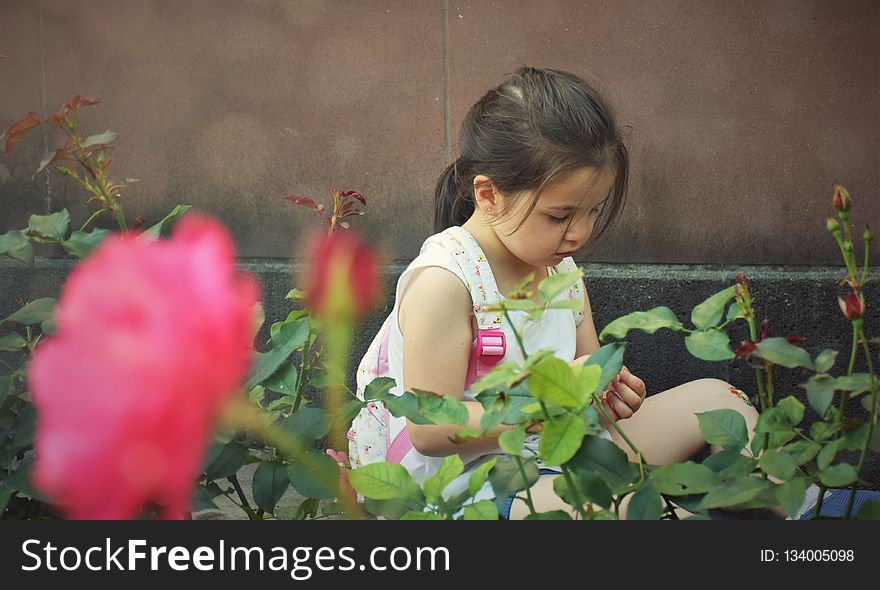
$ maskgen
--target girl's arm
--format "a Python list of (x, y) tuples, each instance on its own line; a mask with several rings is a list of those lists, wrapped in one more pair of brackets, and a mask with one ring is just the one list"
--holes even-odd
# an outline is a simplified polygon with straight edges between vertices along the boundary
[[(419, 389), (463, 399), (463, 391), (473, 340), (472, 319), (473, 309), (469, 292), (455, 275), (441, 267), (428, 267), (418, 271), (410, 280), (401, 297), (398, 319), (403, 336), (404, 364), (403, 371), (404, 391)], [(442, 456), (456, 453), (487, 452), (498, 447), (497, 437), (505, 428), (501, 427), (490, 432), (491, 436), (456, 444), (450, 440), (461, 427), (457, 425), (418, 425), (408, 421), (407, 426), (409, 435), (414, 447), (422, 454), (430, 456)], [(484, 411), (480, 402), (465, 402), (470, 415), (468, 426), (477, 429)]]
[(583, 364), (587, 357), (599, 349), (600, 345), (596, 329), (593, 320), (589, 297), (585, 285), (583, 289), (584, 299), (583, 320), (576, 330), (576, 360), (571, 364)]

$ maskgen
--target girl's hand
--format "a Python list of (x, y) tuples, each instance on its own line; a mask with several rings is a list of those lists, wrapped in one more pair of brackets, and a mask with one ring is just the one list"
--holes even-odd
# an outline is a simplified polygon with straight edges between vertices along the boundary
[(628, 369), (624, 366), (618, 375), (600, 397), (603, 407), (611, 419), (615, 421), (631, 417), (641, 406), (646, 396), (646, 389), (643, 381), (630, 373)]

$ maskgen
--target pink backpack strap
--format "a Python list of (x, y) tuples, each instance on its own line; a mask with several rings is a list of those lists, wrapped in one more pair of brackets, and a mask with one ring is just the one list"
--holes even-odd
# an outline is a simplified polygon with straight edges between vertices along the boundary
[[(506, 351), (506, 334), (500, 329), (479, 330), (470, 358), (466, 380), (466, 388), (470, 386), (474, 381), (488, 373), (504, 358)], [(388, 445), (386, 455), (386, 461), (390, 463), (400, 463), (413, 446), (405, 425), (394, 438), (390, 441), (390, 430), (388, 434)], [(386, 423), (390, 424), (391, 420), (390, 412), (386, 409)]]
[(478, 331), (477, 338), (471, 353), (465, 387), (469, 388), (472, 383), (489, 372), (504, 358), (507, 349), (506, 334), (499, 328), (483, 329)]

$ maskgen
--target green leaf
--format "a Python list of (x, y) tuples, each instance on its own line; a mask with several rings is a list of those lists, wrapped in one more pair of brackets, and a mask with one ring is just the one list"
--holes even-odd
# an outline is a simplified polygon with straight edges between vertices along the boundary
[(504, 498), (532, 486), (539, 478), (539, 470), (534, 459), (522, 460), (523, 468), (526, 477), (524, 481), (515, 459), (508, 457), (499, 457), (494, 467), (489, 474), (489, 479), (497, 497)]
[(853, 373), (853, 374), (839, 377), (835, 379), (835, 389), (849, 392), (854, 395), (871, 390), (871, 373)]
[(738, 411), (727, 409), (722, 409), (697, 414), (701, 432), (708, 443), (717, 445), (726, 450), (738, 451), (746, 446), (749, 440), (747, 426), (743, 417)]
[(11, 445), (11, 452), (14, 455), (28, 447), (33, 443), (35, 432), (37, 415), (35, 407), (31, 403), (26, 403), (18, 413), (16, 420), (16, 425)]
[[(291, 460), (286, 471), (291, 485), (304, 496), (312, 498), (335, 498), (339, 491), (339, 467), (336, 460), (324, 453), (316, 452), (307, 452), (302, 459)], [(349, 472), (350, 479), (353, 473), (363, 468), (361, 468)]]
[(394, 379), (389, 377), (379, 377), (370, 382), (365, 388), (364, 393), (364, 401), (370, 401), (377, 400), (385, 402), (385, 396), (396, 384)]
[(709, 492), (700, 503), (701, 509), (720, 508), (733, 508), (747, 503), (773, 487), (772, 483), (762, 478), (747, 476), (729, 480), (725, 484)]
[(727, 479), (732, 477), (749, 475), (754, 471), (758, 464), (757, 460), (741, 454), (739, 450), (730, 450), (713, 453), (702, 462), (702, 465), (710, 468), (723, 479)]
[(651, 484), (646, 484), (637, 491), (633, 496), (627, 508), (626, 516), (627, 520), (659, 520), (663, 512), (663, 502), (661, 497)]
[(785, 446), (784, 451), (790, 455), (798, 466), (802, 465), (813, 459), (823, 447), (817, 443), (807, 440), (799, 440)]
[(367, 498), (379, 500), (402, 499), (406, 500), (415, 497), (419, 491), (418, 485), (406, 469), (398, 464), (391, 464), (384, 462), (376, 462), (349, 471), (349, 479), (352, 486), (357, 492)]
[(757, 343), (757, 353), (760, 357), (773, 363), (787, 368), (802, 367), (815, 370), (815, 366), (807, 351), (790, 343), (786, 338), (780, 337), (769, 338)]
[(556, 416), (545, 422), (540, 439), (540, 450), (542, 460), (549, 465), (561, 465), (570, 459), (580, 447), (586, 432), (584, 423), (580, 416), (566, 413), (560, 416)]
[(698, 494), (709, 492), (717, 488), (721, 483), (720, 477), (707, 466), (688, 461), (683, 463), (677, 463), (659, 468), (652, 471), (649, 477), (649, 481), (657, 493), (675, 496)]
[(816, 411), (819, 416), (824, 416), (833, 400), (836, 380), (828, 375), (818, 374), (811, 377), (806, 383), (799, 386), (806, 389), (807, 399), (811, 407)]
[(693, 356), (702, 360), (711, 361), (729, 360), (734, 357), (734, 353), (730, 346), (729, 336), (724, 331), (714, 328), (703, 331), (696, 331), (686, 336), (685, 341), (686, 348)]
[(259, 356), (251, 376), (245, 384), (245, 389), (249, 390), (255, 385), (262, 382), (272, 375), (290, 355), (293, 351), (303, 346), (309, 336), (308, 321), (299, 321), (287, 324), (282, 330), (280, 341), (272, 350)]
[(837, 351), (830, 349), (825, 349), (817, 356), (814, 362), (816, 371), (820, 373), (827, 373), (832, 368), (838, 354)]
[(782, 508), (789, 517), (793, 517), (800, 508), (803, 503), (808, 483), (804, 478), (797, 478), (778, 486), (775, 490), (775, 495)]
[(439, 521), (444, 519), (440, 515), (428, 512), (408, 511), (401, 516), (399, 520), (408, 521)]
[(501, 386), (508, 387), (520, 377), (520, 372), (518, 364), (514, 362), (505, 362), (498, 365), (487, 374), (474, 382), (470, 387), (470, 391), (475, 394), (494, 388)]
[(227, 477), (236, 473), (244, 464), (249, 452), (246, 446), (233, 441), (220, 448), (218, 453), (211, 461), (205, 469), (206, 479), (210, 481)]
[(79, 258), (86, 258), (111, 232), (104, 229), (94, 229), (89, 232), (83, 232), (79, 230), (75, 230), (68, 239), (61, 242), (62, 247), (70, 254)]
[(760, 414), (756, 427), (756, 433), (791, 433), (794, 426), (787, 415), (784, 410), (778, 407), (774, 407), (766, 410)]
[(452, 396), (446, 395), (442, 396), (421, 390), (416, 390), (415, 392), (418, 398), (420, 413), (426, 418), (436, 424), (451, 424), (466, 425), (469, 419), (469, 413), (462, 401)]
[(441, 497), (443, 490), (464, 471), (464, 465), (458, 454), (446, 456), (435, 474), (427, 478), (423, 485), (423, 490), (427, 504), (436, 504)]
[(759, 461), (760, 466), (764, 472), (783, 481), (787, 481), (793, 477), (798, 469), (795, 461), (791, 456), (784, 452), (772, 449), (768, 449), (762, 455)]
[(570, 514), (562, 510), (554, 510), (552, 511), (535, 513), (527, 515), (524, 520), (558, 520), (571, 521), (572, 519)]
[(503, 397), (504, 401), (503, 406), (505, 410), (502, 420), (502, 424), (513, 425), (517, 425), (523, 422), (527, 418), (527, 414), (524, 410), (530, 405), (537, 402), (531, 394), (526, 383), (522, 382), (508, 390), (504, 390), (500, 396), (493, 391), (486, 391), (475, 396), (477, 401), (481, 403), (486, 411), (497, 411), (497, 403), (500, 397)]
[(602, 368), (598, 386), (592, 391), (604, 391), (610, 383), (620, 372), (622, 368), (625, 348), (625, 343), (615, 342), (603, 346), (589, 357), (583, 366), (598, 365)]
[(27, 342), (21, 335), (16, 332), (11, 332), (0, 338), (0, 352), (15, 352), (20, 350), (26, 346)]
[(582, 273), (581, 269), (576, 271), (566, 272), (553, 274), (542, 280), (539, 284), (538, 288), (540, 297), (545, 303), (549, 303), (555, 299), (558, 295), (568, 289), (581, 279)]
[(777, 402), (776, 407), (783, 412), (790, 424), (797, 425), (803, 420), (805, 409), (804, 405), (799, 400), (793, 396), (788, 396)]
[(703, 302), (693, 308), (691, 316), (692, 323), (698, 328), (703, 330), (717, 326), (720, 322), (725, 306), (734, 298), (734, 288), (731, 286), (711, 296)]
[(866, 500), (861, 506), (857, 514), (857, 519), (862, 520), (880, 520), (880, 501), (872, 500)]
[(265, 388), (269, 390), (291, 396), (295, 395), (297, 387), (298, 371), (297, 367), (291, 362), (287, 362), (282, 364), (274, 373), (262, 382)]
[(280, 462), (274, 461), (265, 461), (260, 464), (254, 473), (252, 485), (254, 499), (258, 507), (267, 513), (272, 514), (277, 504), (290, 484), (287, 466)]
[(842, 487), (847, 486), (858, 480), (858, 475), (853, 465), (842, 463), (830, 467), (824, 470), (820, 474), (820, 482), (828, 487)]
[(498, 441), (500, 448), (510, 455), (519, 456), (522, 452), (525, 439), (526, 436), (524, 427), (519, 427), (510, 430), (506, 430), (500, 434)]
[(171, 225), (192, 207), (192, 205), (185, 205), (179, 204), (161, 220), (142, 233), (150, 238), (157, 238), (162, 234), (167, 232)]
[(6, 255), (29, 265), (33, 265), (34, 259), (33, 247), (28, 239), (21, 231), (16, 230), (12, 230), (4, 234), (0, 235), (0, 255)]
[(32, 325), (39, 324), (47, 320), (52, 318), (56, 304), (56, 300), (52, 298), (42, 298), (30, 302), (6, 318), (0, 323), (7, 322), (15, 322), (24, 325)]
[(566, 464), (577, 472), (597, 471), (599, 475), (615, 489), (629, 484), (637, 480), (639, 476), (637, 466), (630, 464), (625, 452), (612, 442), (601, 437), (588, 435), (584, 439), (580, 448), (577, 452)]
[(604, 327), (599, 336), (600, 342), (609, 337), (619, 340), (624, 338), (629, 330), (636, 329), (651, 334), (662, 328), (667, 328), (674, 331), (681, 331), (684, 327), (677, 319), (673, 311), (667, 307), (661, 306), (642, 312), (634, 312), (617, 319)]
[(56, 240), (60, 241), (64, 239), (70, 220), (70, 216), (66, 208), (61, 211), (48, 215), (31, 215), (28, 222), (28, 227), (25, 231), (26, 234), (39, 236), (51, 240)]
[(528, 381), (528, 385), (533, 396), (546, 402), (569, 408), (579, 408), (585, 404), (591, 392), (586, 391), (575, 377), (571, 367), (564, 361), (556, 357), (548, 357), (532, 368)]
[(831, 465), (841, 446), (843, 441), (841, 439), (837, 439), (825, 445), (819, 453), (817, 459), (817, 466), (819, 470), (824, 470)]
[(596, 365), (586, 365), (570, 367), (578, 384), (579, 390), (586, 394), (584, 404), (586, 404), (593, 392), (602, 391), (599, 387), (602, 373), (602, 369)]
[(725, 320), (729, 322), (739, 318), (744, 318), (742, 311), (739, 307), (738, 303), (735, 301), (729, 305)]
[(330, 426), (330, 421), (326, 413), (322, 408), (316, 407), (306, 407), (300, 409), (292, 414), (283, 421), (281, 425), (285, 431), (293, 433), (302, 440), (314, 441), (322, 438), (329, 432)]
[(576, 506), (578, 501), (594, 503), (604, 508), (609, 508), (613, 501), (613, 494), (608, 484), (595, 471), (578, 471), (576, 475), (575, 487), (577, 491), (577, 497), (573, 496), (569, 485), (565, 477), (556, 477), (553, 481), (554, 492), (570, 506)]
[(87, 148), (95, 146), (107, 145), (113, 143), (118, 137), (118, 133), (108, 130), (103, 133), (89, 136), (83, 142), (81, 148)]
[[(378, 386), (366, 399), (372, 399), (376, 401), (381, 401), (389, 412), (396, 417), (404, 417), (416, 424), (432, 424), (432, 421), (422, 415), (419, 408), (419, 398), (411, 392), (407, 392), (399, 396), (383, 391), (383, 387)], [(393, 379), (389, 379), (393, 386), (394, 382)]]
[(471, 496), (475, 496), (484, 485), (488, 477), (488, 475), (497, 462), (497, 458), (494, 457), (478, 466), (471, 474), (468, 481), (468, 490)]
[[(214, 502), (213, 499), (216, 495), (212, 496), (205, 486), (200, 484), (195, 487), (192, 505), (192, 511), (195, 512), (211, 509), (220, 509)], [(214, 484), (215, 487), (220, 487)]]
[(490, 500), (483, 500), (464, 506), (464, 520), (499, 520), (499, 515), (496, 504)]

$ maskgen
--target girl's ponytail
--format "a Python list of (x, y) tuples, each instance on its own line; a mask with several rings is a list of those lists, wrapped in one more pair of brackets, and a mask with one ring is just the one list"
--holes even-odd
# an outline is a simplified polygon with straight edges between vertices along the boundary
[(434, 231), (438, 233), (452, 226), (459, 226), (465, 223), (474, 212), (474, 204), (468, 193), (464, 188), (462, 174), (462, 159), (460, 158), (447, 166), (438, 179), (435, 191), (435, 202)]

